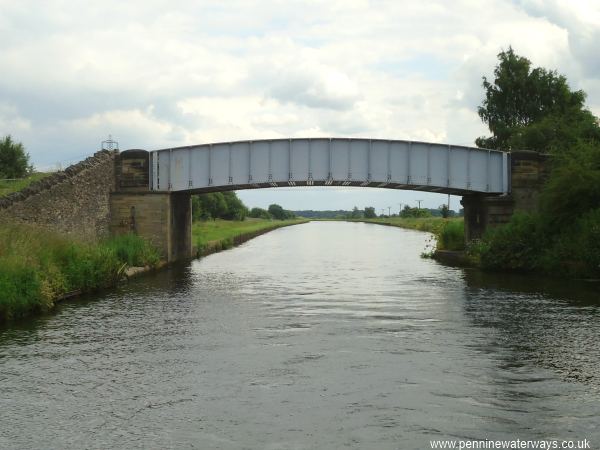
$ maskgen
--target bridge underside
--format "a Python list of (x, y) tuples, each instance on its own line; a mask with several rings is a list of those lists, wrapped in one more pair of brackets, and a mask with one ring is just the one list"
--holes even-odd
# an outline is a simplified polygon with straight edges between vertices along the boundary
[[(250, 184), (228, 185), (208, 187), (178, 191), (193, 194), (201, 194), (215, 192), (234, 191), (254, 189), (276, 188), (283, 187), (362, 187), (388, 189), (418, 191), (453, 195), (462, 196), (472, 194), (474, 192), (464, 189), (460, 189), (422, 185), (409, 185), (396, 183), (378, 182), (360, 182), (354, 181), (350, 182), (344, 181), (314, 181), (310, 182), (304, 181), (290, 183), (286, 182), (254, 183)], [(490, 193), (486, 195), (499, 195), (502, 193)]]

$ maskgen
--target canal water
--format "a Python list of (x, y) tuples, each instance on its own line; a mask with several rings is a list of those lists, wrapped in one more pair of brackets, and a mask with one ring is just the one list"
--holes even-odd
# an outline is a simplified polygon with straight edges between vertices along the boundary
[(589, 439), (594, 449), (600, 445), (600, 308), (598, 285), (483, 274), (476, 271), (447, 267), (420, 257), (428, 235), (419, 232), (361, 223), (307, 223), (271, 232), (234, 249), (132, 281), (110, 292), (61, 305), (53, 314), (0, 329), (0, 448), (80, 449), (133, 448), (268, 449), (380, 449), (429, 448), (430, 439)]

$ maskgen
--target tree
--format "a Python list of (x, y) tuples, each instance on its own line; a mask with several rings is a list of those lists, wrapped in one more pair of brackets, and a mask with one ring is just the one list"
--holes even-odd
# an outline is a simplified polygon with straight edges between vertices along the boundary
[(493, 83), (483, 76), (483, 85), (485, 92), (485, 99), (477, 111), (480, 117), (488, 126), (492, 133), (492, 137), (479, 137), (475, 143), (480, 147), (505, 150), (513, 149), (526, 149), (547, 152), (572, 145), (581, 137), (600, 141), (600, 131), (596, 119), (590, 111), (584, 108), (585, 95), (584, 91), (571, 91), (565, 77), (556, 72), (537, 67), (532, 69), (530, 60), (517, 55), (511, 47), (498, 54), (499, 64), (495, 67)]
[(226, 206), (227, 210), (221, 217), (227, 220), (234, 220), (243, 221), (248, 214), (248, 210), (241, 200), (237, 197), (236, 193), (232, 191), (222, 193)]
[(360, 210), (355, 206), (354, 207), (350, 216), (350, 218), (354, 219), (358, 219), (361, 218), (362, 214)]
[(268, 210), (269, 214), (275, 219), (280, 220), (284, 220), (286, 217), (286, 213), (285, 211), (280, 205), (276, 204), (273, 204), (269, 205)]
[(444, 218), (448, 218), (450, 214), (450, 211), (447, 204), (443, 204), (439, 207), (442, 217)]
[(29, 161), (29, 154), (25, 152), (25, 150), (22, 144), (13, 141), (10, 135), (9, 135), (0, 140), (0, 178), (22, 178), (24, 177), (33, 170), (33, 168)]
[(255, 207), (250, 210), (250, 211), (248, 215), (253, 218), (270, 219), (272, 218), (268, 211), (264, 209), (256, 207)]
[(248, 212), (247, 208), (234, 192), (218, 192), (214, 193), (202, 194), (192, 196), (192, 214), (193, 220), (204, 220), (221, 218), (228, 220), (244, 220)]
[(364, 210), (364, 217), (368, 219), (377, 217), (375, 212), (375, 208), (373, 207), (365, 207)]
[(400, 217), (405, 218), (431, 217), (432, 215), (430, 211), (426, 209), (416, 208), (412, 208), (407, 205), (406, 204), (400, 214)]

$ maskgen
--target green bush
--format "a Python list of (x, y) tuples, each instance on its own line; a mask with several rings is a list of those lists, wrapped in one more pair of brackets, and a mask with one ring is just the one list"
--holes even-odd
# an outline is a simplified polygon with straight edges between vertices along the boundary
[(540, 266), (545, 273), (573, 277), (591, 277), (596, 278), (600, 277), (600, 208), (590, 211), (582, 216), (573, 224), (554, 236), (552, 243), (540, 257)]
[(158, 252), (138, 236), (130, 235), (116, 237), (99, 244), (93, 244), (70, 240), (56, 233), (25, 225), (0, 225), (0, 320), (10, 318), (20, 317), (32, 313), (50, 309), (56, 299), (69, 292), (79, 290), (85, 292), (112, 285), (116, 282), (123, 267), (127, 265), (155, 265), (159, 259)]
[(111, 238), (103, 245), (113, 251), (120, 262), (125, 263), (129, 266), (144, 266), (148, 265), (153, 266), (159, 262), (160, 257), (156, 249), (148, 242), (136, 235), (132, 234), (126, 234)]
[(23, 263), (23, 261), (16, 258), (0, 258), (0, 319), (5, 318), (20, 317), (30, 312), (43, 307), (44, 303), (41, 297), (41, 284), (38, 273), (35, 268)]
[(436, 233), (437, 244), (436, 249), (443, 250), (460, 251), (465, 249), (464, 226), (464, 221), (446, 221), (443, 225)]
[(489, 229), (484, 236), (485, 245), (479, 246), (481, 263), (484, 268), (491, 269), (528, 271), (538, 269), (540, 256), (547, 243), (544, 226), (539, 216), (522, 213), (515, 213), (508, 224), (500, 227)]

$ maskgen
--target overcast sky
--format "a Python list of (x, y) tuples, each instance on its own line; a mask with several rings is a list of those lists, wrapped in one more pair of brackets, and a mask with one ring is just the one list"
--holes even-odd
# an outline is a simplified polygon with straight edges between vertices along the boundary
[[(94, 153), (110, 132), (122, 147), (152, 149), (239, 139), (316, 136), (409, 139), (471, 145), (476, 137), (488, 133), (475, 112), (482, 99), (481, 76), (492, 74), (498, 52), (510, 46), (537, 65), (557, 70), (567, 76), (572, 88), (588, 92), (588, 106), (598, 116), (600, 112), (600, 0), (456, 0), (450, 1), (324, 0), (136, 1), (0, 0), (0, 135), (10, 134), (25, 145), (38, 168), (64, 166)], [(371, 205), (380, 208), (423, 199), (425, 206), (436, 207), (446, 199), (440, 195), (378, 189), (288, 188), (278, 190), (244, 191), (238, 193), (249, 206), (265, 206), (275, 201), (290, 209), (346, 209)]]

